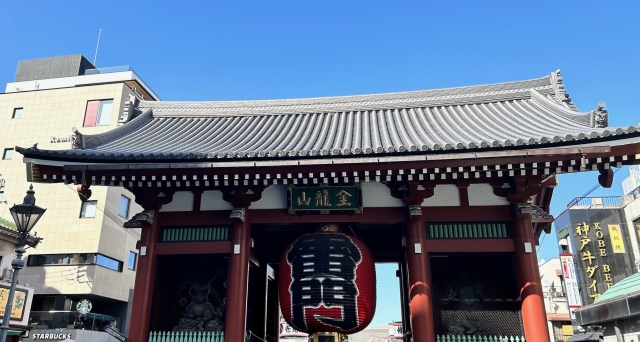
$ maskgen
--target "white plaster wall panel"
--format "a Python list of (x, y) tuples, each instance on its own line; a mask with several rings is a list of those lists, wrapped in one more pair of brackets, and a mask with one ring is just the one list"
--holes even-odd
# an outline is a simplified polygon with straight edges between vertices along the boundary
[(192, 211), (194, 199), (194, 194), (190, 191), (179, 191), (174, 193), (173, 197), (171, 202), (162, 206), (159, 212), (173, 212)]
[(260, 200), (255, 202), (251, 204), (250, 209), (282, 209), (287, 208), (287, 185), (281, 184), (275, 184), (266, 188), (263, 192)]
[(232, 210), (233, 206), (228, 202), (224, 201), (222, 192), (218, 190), (212, 190), (210, 191), (204, 191), (201, 198), (201, 204), (200, 209), (201, 211), (222, 210)]
[(490, 184), (486, 183), (482, 183), (480, 184), (470, 184), (467, 189), (468, 193), (469, 203), (470, 206), (490, 206), (509, 205), (509, 202), (503, 197), (498, 196), (493, 193), (493, 188)]
[(438, 184), (434, 189), (434, 194), (432, 197), (428, 198), (423, 201), (422, 206), (426, 207), (449, 206), (460, 206), (460, 200), (459, 191), (457, 186), (452, 184)]
[(384, 184), (377, 182), (363, 182), (362, 185), (363, 207), (403, 207), (404, 203), (400, 200), (393, 197), (391, 195), (390, 189)]

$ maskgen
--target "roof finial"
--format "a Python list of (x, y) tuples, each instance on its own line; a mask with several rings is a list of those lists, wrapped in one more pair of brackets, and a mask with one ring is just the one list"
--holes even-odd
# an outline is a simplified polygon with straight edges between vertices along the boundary
[(71, 137), (72, 142), (71, 140), (72, 149), (83, 149), (83, 139), (82, 135), (76, 127), (72, 127), (72, 132), (74, 133)]
[(596, 109), (591, 112), (591, 126), (594, 127), (600, 128), (604, 128), (608, 126), (608, 111), (604, 109), (604, 108), (606, 104), (604, 101), (600, 101), (598, 104)]
[(562, 76), (561, 78), (562, 73), (560, 69), (550, 74), (550, 82), (553, 88), (555, 94), (557, 98), (560, 102), (568, 104), (571, 100), (569, 96), (566, 92), (565, 88), (562, 81), (563, 81)]

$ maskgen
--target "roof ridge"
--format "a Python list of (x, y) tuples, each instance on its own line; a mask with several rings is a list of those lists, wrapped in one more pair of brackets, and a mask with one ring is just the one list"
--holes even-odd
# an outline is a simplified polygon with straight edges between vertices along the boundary
[[(245, 105), (262, 106), (288, 106), (317, 104), (326, 104), (330, 103), (335, 104), (355, 102), (378, 101), (387, 101), (407, 99), (411, 99), (421, 95), (429, 95), (434, 98), (433, 93), (442, 93), (446, 96), (452, 93), (459, 96), (464, 95), (465, 98), (479, 96), (492, 91), (482, 90), (482, 88), (504, 88), (500, 91), (510, 90), (513, 92), (517, 90), (526, 91), (533, 87), (529, 84), (538, 82), (542, 83), (538, 87), (548, 87), (551, 91), (553, 85), (549, 76), (545, 76), (540, 78), (496, 83), (491, 83), (468, 86), (429, 89), (398, 92), (352, 95), (301, 98), (279, 99), (253, 100), (211, 101), (141, 101), (138, 108), (188, 107), (192, 107), (196, 105), (205, 106), (236, 107)], [(518, 87), (507, 87), (520, 84), (522, 84)], [(495, 90), (492, 92), (501, 92)]]
[(152, 118), (152, 111), (148, 108), (145, 112), (131, 120), (127, 124), (119, 126), (107, 132), (90, 135), (80, 133), (78, 129), (73, 126), (72, 130), (74, 134), (72, 137), (72, 149), (90, 149), (93, 147), (124, 135), (128, 134), (143, 125)]

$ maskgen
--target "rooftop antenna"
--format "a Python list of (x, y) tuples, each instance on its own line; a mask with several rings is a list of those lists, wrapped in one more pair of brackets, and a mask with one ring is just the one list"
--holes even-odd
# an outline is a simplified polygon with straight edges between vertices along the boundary
[(101, 29), (99, 29), (99, 31), (97, 43), (94, 57), (93, 64), (95, 66), (96, 66), (96, 62), (99, 45), (101, 32)]

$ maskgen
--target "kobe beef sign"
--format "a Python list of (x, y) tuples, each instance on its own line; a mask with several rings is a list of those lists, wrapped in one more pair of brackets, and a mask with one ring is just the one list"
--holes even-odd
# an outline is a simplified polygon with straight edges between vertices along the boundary
[(361, 214), (363, 211), (361, 191), (361, 184), (357, 183), (350, 185), (343, 185), (331, 186), (327, 185), (311, 186), (302, 186), (288, 185), (288, 214)]

